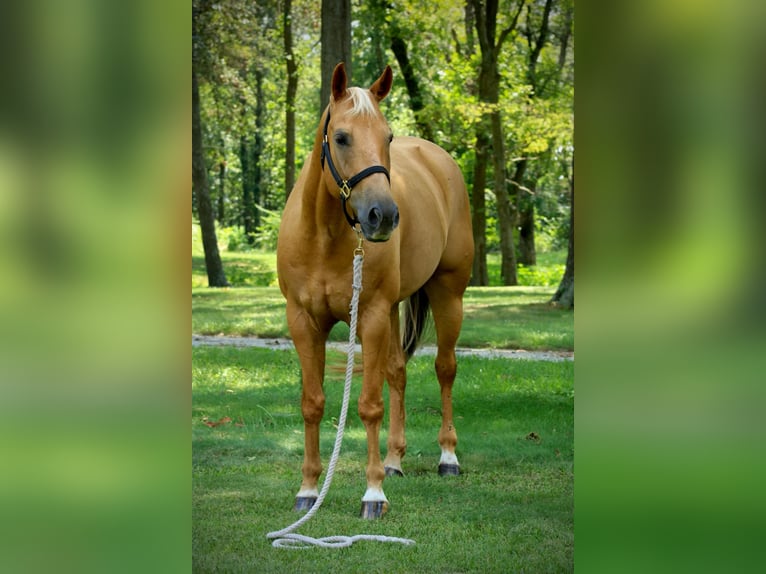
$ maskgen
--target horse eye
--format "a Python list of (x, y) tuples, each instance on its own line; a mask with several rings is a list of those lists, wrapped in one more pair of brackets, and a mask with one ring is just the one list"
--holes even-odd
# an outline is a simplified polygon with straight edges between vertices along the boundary
[(340, 146), (345, 146), (349, 145), (349, 142), (347, 134), (340, 132), (335, 134), (334, 139), (335, 143)]
[(392, 133), (389, 135), (388, 142), (391, 143), (394, 138), (394, 134)]

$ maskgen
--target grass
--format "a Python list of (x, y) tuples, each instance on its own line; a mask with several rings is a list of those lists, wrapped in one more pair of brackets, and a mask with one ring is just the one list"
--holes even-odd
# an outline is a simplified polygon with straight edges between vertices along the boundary
[[(415, 357), (408, 366), (408, 453), (404, 460), (405, 478), (385, 480), (385, 489), (392, 506), (383, 520), (368, 522), (357, 518), (364, 482), (365, 434), (353, 407), (350, 413), (341, 458), (330, 493), (319, 513), (299, 531), (309, 535), (373, 533), (412, 538), (418, 543), (414, 548), (360, 541), (349, 549), (296, 551), (273, 549), (264, 534), (292, 523), (297, 517), (290, 509), (300, 481), (303, 444), (298, 360), (294, 352), (246, 348), (193, 348), (193, 410), (192, 425), (193, 515), (192, 548), (195, 572), (572, 572), (573, 568), (573, 364), (461, 358), (454, 398), (462, 476), (441, 479), (436, 473), (438, 458), (439, 394), (430, 357)], [(327, 402), (320, 446), (325, 466), (334, 440), (333, 418), (339, 413), (342, 390), (342, 369), (328, 369)], [(203, 421), (217, 421), (228, 416), (232, 421), (210, 429)], [(332, 352), (329, 362), (342, 366), (345, 358)], [(360, 382), (355, 381), (351, 399), (358, 397)], [(385, 445), (385, 427), (380, 444)]]
[[(547, 287), (482, 287), (468, 289), (464, 299), (464, 322), (458, 344), (465, 347), (482, 348), (506, 348), (536, 350), (574, 350), (574, 324), (573, 313), (552, 307), (547, 303), (555, 289)], [(273, 337), (288, 337), (283, 298), (278, 287), (246, 287), (223, 289), (200, 288), (192, 289), (192, 330), (195, 334)], [(348, 341), (348, 327), (344, 324), (337, 324), (331, 334), (331, 340)], [(423, 344), (432, 344), (436, 341), (432, 327), (425, 332)]]
[[(539, 253), (539, 264), (534, 273), (527, 273), (527, 277), (536, 277), (544, 284), (513, 287), (469, 287), (464, 298), (464, 323), (458, 343), (462, 347), (540, 350), (574, 350), (574, 317), (572, 312), (555, 308), (547, 304), (557, 288), (566, 252)], [(248, 251), (228, 251), (222, 241), (221, 255), (232, 288), (208, 289), (198, 224), (192, 224), (192, 332), (197, 334), (272, 337), (289, 337), (284, 310), (284, 300), (277, 286), (276, 255), (272, 252)], [(346, 341), (349, 335), (346, 324), (338, 324), (330, 335), (332, 341)], [(488, 258), (491, 276), (499, 276), (500, 256), (492, 253)], [(426, 333), (422, 343), (433, 345), (435, 338), (432, 330)]]

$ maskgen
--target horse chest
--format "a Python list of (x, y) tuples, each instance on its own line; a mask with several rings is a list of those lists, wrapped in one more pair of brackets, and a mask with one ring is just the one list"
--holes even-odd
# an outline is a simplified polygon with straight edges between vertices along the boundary
[(333, 323), (337, 321), (347, 321), (349, 316), (349, 309), (351, 294), (351, 276), (341, 272), (335, 276), (329, 275), (325, 272), (313, 272), (309, 269), (304, 269), (296, 278), (301, 284), (298, 296), (299, 305), (320, 323)]

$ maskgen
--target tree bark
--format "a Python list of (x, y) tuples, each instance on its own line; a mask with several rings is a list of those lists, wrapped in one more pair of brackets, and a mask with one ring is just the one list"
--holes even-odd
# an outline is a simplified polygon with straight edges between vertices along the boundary
[(256, 100), (254, 141), (252, 152), (253, 169), (252, 180), (252, 202), (249, 207), (251, 213), (252, 229), (248, 231), (247, 239), (250, 244), (254, 243), (254, 234), (257, 230), (260, 224), (260, 211), (255, 207), (262, 204), (264, 193), (263, 194), (262, 160), (264, 145), (265, 109), (265, 104), (263, 90), (264, 71), (260, 68), (256, 68), (255, 73)]
[[(474, 197), (479, 193), (483, 194), (483, 187), (478, 188), (476, 184), (486, 182), (487, 157), (480, 157), (479, 139), (488, 137), (479, 133), (490, 130), (493, 150), (494, 190), (497, 201), (502, 259), (501, 267), (502, 278), (505, 285), (517, 285), (516, 264), (513, 236), (514, 212), (505, 184), (505, 158), (501, 117), (498, 107), (500, 78), (497, 62), (503, 42), (516, 26), (525, 0), (521, 0), (517, 10), (509, 26), (501, 31), (496, 41), (496, 32), (498, 0), (472, 1), (477, 33), (481, 54), (481, 64), (479, 76), (479, 101), (488, 105), (489, 110), (484, 112), (484, 116), (489, 118), (489, 122), (483, 121), (477, 125), (477, 134), (476, 161), (474, 173)], [(483, 263), (486, 268), (486, 252), (482, 253), (477, 246), (475, 251), (474, 268), (479, 269)], [(474, 228), (474, 236), (485, 234), (485, 225), (480, 221), (481, 228)]]
[(520, 207), (519, 212), (519, 254), (518, 259), (519, 263), (528, 266), (536, 266), (535, 229), (535, 213), (534, 204), (527, 198)]
[(320, 116), (329, 101), (331, 90), (331, 81), (334, 68), (339, 62), (344, 62), (347, 76), (350, 82), (352, 75), (351, 36), (351, 5), (350, 0), (322, 0), (321, 13), (321, 73)]
[(489, 286), (489, 281), (486, 257), (487, 253), (486, 246), (486, 201), (485, 197), (486, 179), (486, 167), (488, 159), (490, 141), (485, 130), (478, 128), (476, 136), (474, 171), (473, 175), (472, 204), (472, 226), (475, 252), (473, 264), (473, 269), (470, 284), (474, 286)]
[(202, 129), (200, 113), (200, 101), (197, 77), (193, 68), (192, 73), (192, 180), (200, 224), (209, 287), (225, 287), (229, 285), (226, 279), (217, 244), (214, 215), (210, 198), (202, 139)]
[(291, 6), (293, 0), (285, 0), (283, 12), (285, 61), (286, 61), (287, 81), (285, 111), (286, 135), (285, 164), (285, 200), (286, 202), (295, 182), (296, 129), (295, 120), (295, 105), (298, 83), (297, 66), (293, 49)]
[(515, 252), (513, 231), (516, 218), (516, 209), (510, 199), (506, 184), (504, 140), (503, 136), (500, 110), (496, 109), (491, 115), (492, 130), (493, 166), (495, 195), (497, 204), (498, 220), (500, 231), (501, 263), (501, 277), (504, 285), (508, 286), (517, 285), (517, 264)]
[(528, 160), (524, 159), (517, 164), (517, 171), (515, 175), (514, 185), (516, 189), (516, 204), (518, 207), (518, 217), (519, 237), (518, 241), (519, 251), (519, 263), (528, 266), (532, 266), (536, 265), (535, 229), (535, 218), (534, 195), (536, 191), (536, 184), (533, 180), (528, 183), (528, 188), (532, 194), (521, 188)]
[(570, 211), (570, 225), (568, 247), (568, 251), (564, 275), (556, 292), (550, 301), (557, 306), (566, 309), (574, 309), (574, 227), (575, 223), (574, 219), (575, 207), (574, 172), (574, 160), (572, 163), (572, 174), (569, 180), (571, 198)]
[(219, 186), (217, 200), (217, 218), (221, 226), (225, 225), (225, 189), (226, 167), (226, 161), (222, 158), (219, 163)]

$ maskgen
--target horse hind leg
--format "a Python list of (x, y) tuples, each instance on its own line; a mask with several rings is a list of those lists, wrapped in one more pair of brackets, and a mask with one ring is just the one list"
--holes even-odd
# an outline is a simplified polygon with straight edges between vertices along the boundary
[(463, 314), (462, 294), (465, 288), (460, 278), (455, 275), (443, 274), (434, 277), (426, 286), (437, 334), (437, 354), (434, 365), (441, 392), (442, 422), (438, 435), (438, 441), (441, 448), (441, 456), (438, 469), (441, 476), (460, 474), (460, 467), (456, 453), (457, 435), (454, 423), (452, 397), (452, 390), (457, 370), (455, 348), (462, 324)]

